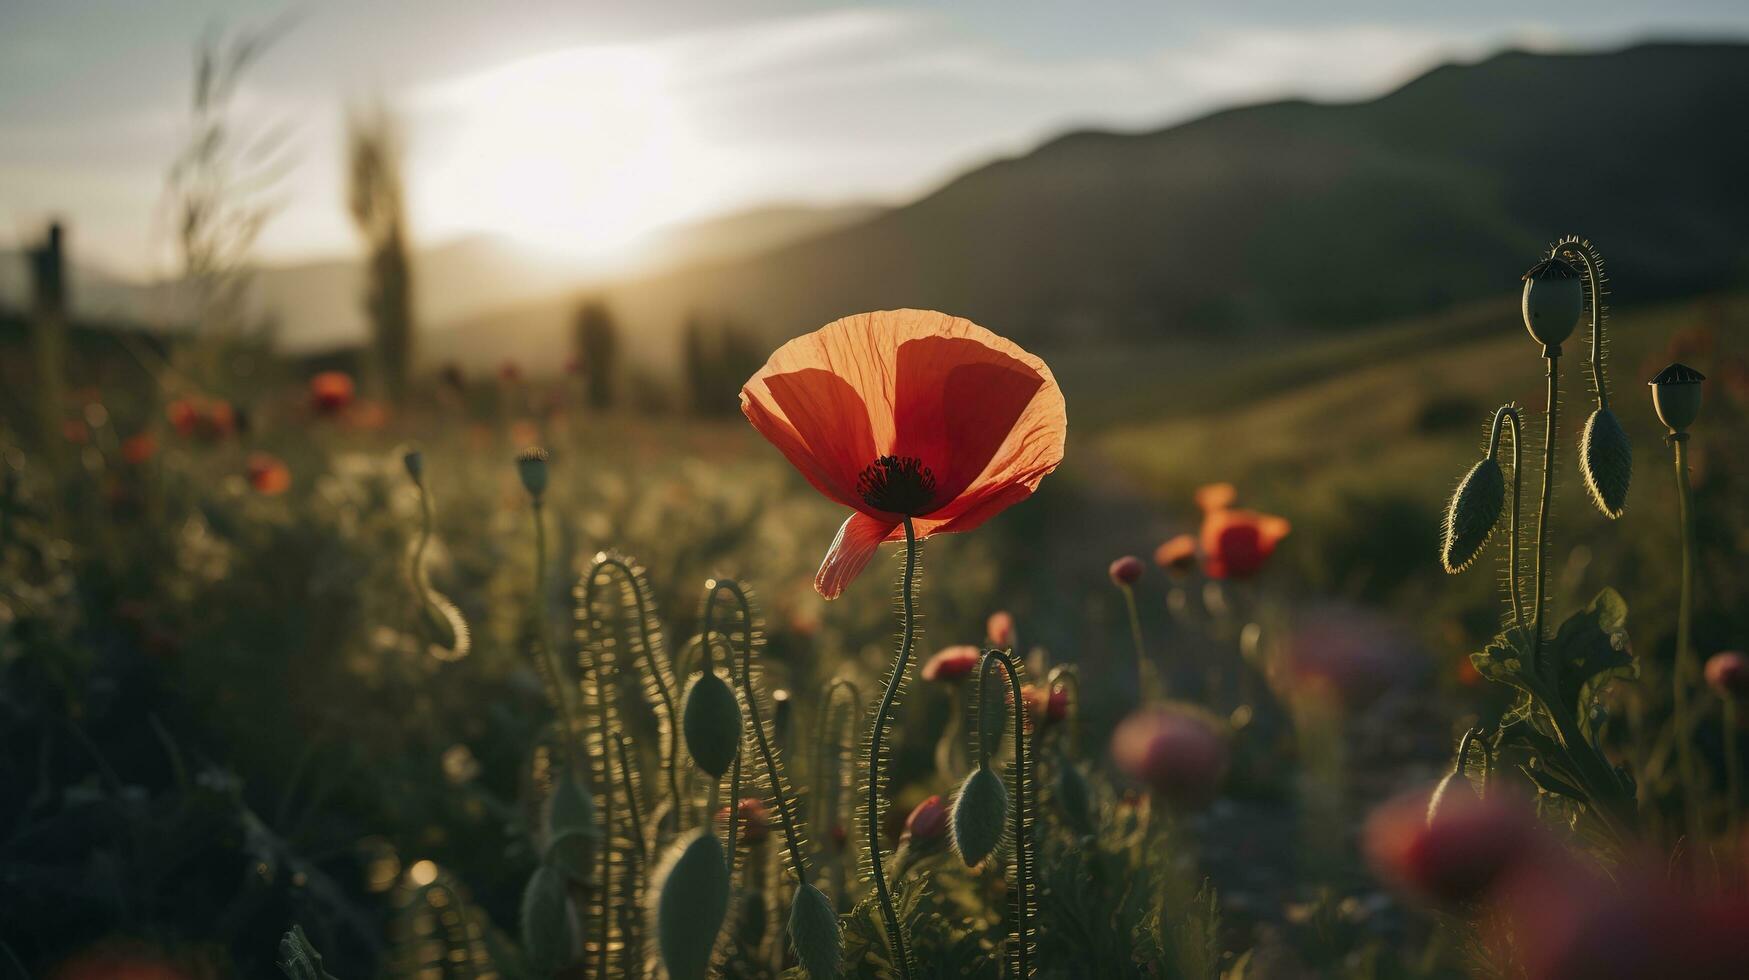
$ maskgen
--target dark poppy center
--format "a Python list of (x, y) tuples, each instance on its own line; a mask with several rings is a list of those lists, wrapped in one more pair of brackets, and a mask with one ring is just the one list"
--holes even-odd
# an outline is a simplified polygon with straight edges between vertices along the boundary
[(878, 458), (858, 475), (856, 490), (860, 497), (873, 509), (888, 513), (915, 516), (928, 512), (934, 503), (936, 484), (935, 475), (918, 458), (887, 455)]

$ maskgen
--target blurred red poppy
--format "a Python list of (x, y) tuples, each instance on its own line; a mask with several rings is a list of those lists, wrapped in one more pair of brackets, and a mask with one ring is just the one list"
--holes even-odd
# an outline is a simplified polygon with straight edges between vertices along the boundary
[(1231, 508), (1237, 499), (1237, 491), (1233, 484), (1225, 482), (1203, 485), (1194, 493), (1197, 506), (1207, 514)]
[(1043, 686), (1028, 683), (1021, 686), (1021, 695), (1027, 709), (1029, 724), (1038, 727), (1048, 727), (1061, 721), (1067, 717), (1069, 705), (1068, 690), (1062, 685), (1053, 686), (1048, 692)]
[(1204, 571), (1214, 579), (1242, 579), (1254, 576), (1266, 565), (1279, 543), (1292, 530), (1289, 522), (1283, 518), (1247, 510), (1224, 509), (1207, 512), (1202, 526), (1200, 542), (1204, 557)]
[(1184, 575), (1194, 570), (1196, 566), (1198, 546), (1196, 538), (1189, 534), (1180, 534), (1165, 541), (1157, 547), (1154, 553), (1154, 563), (1160, 568), (1176, 576)]
[(833, 599), (866, 567), (882, 541), (903, 540), (905, 519), (912, 519), (917, 538), (969, 530), (1029, 495), (1062, 460), (1067, 421), (1061, 392), (1044, 361), (970, 321), (931, 311), (904, 310), (867, 313), (845, 318), (784, 344), (741, 390), (744, 416), (825, 496), (856, 511), (841, 527), (815, 579), (816, 590)]
[(1014, 619), (1011, 614), (1005, 611), (998, 611), (989, 616), (986, 623), (987, 641), (992, 647), (1000, 649), (1010, 649), (1015, 645), (1016, 631)]
[(126, 463), (137, 466), (148, 462), (157, 454), (158, 442), (154, 433), (147, 431), (138, 433), (124, 440), (120, 447), (121, 456)]
[(263, 452), (253, 452), (248, 458), (246, 465), (246, 476), (249, 483), (256, 492), (268, 496), (278, 495), (286, 491), (291, 486), (291, 475), (289, 470), (281, 460), (270, 454)]
[(66, 441), (75, 445), (87, 445), (90, 441), (90, 430), (84, 421), (73, 419), (67, 419), (62, 422), (62, 434)]
[(311, 406), (317, 413), (330, 416), (340, 413), (352, 404), (355, 394), (354, 380), (347, 374), (340, 371), (324, 371), (313, 376), (309, 382), (309, 394)]
[(981, 654), (977, 647), (970, 645), (955, 645), (940, 650), (923, 665), (919, 676), (926, 681), (959, 681), (976, 669), (979, 665)]
[(1533, 814), (1521, 802), (1496, 791), (1483, 800), (1465, 780), (1442, 793), (1436, 814), (1429, 816), (1430, 791), (1408, 793), (1373, 810), (1363, 831), (1365, 853), (1377, 874), (1424, 899), (1443, 904), (1471, 902), (1486, 897), (1521, 862), (1557, 845), (1544, 838)]
[[(739, 832), (745, 841), (751, 844), (761, 842), (768, 838), (771, 824), (769, 812), (761, 800), (752, 797), (742, 798), (736, 809)], [(723, 807), (717, 811), (717, 820), (726, 827), (728, 818), (728, 807)]]
[(1111, 742), (1112, 757), (1121, 771), (1148, 785), (1163, 800), (1175, 806), (1193, 807), (1205, 805), (1215, 797), (1228, 766), (1228, 747), (1215, 722), (1192, 709), (1173, 706), (1155, 706), (1138, 710), (1122, 721), (1115, 730)]

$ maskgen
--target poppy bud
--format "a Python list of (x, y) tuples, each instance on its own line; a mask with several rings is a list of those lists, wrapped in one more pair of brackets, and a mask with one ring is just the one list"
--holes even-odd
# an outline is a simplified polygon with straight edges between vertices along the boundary
[(1705, 664), (1705, 680), (1720, 696), (1728, 698), (1740, 698), (1749, 697), (1749, 656), (1737, 651), (1726, 651), (1715, 654)]
[(952, 814), (953, 845), (968, 867), (977, 867), (994, 851), (1001, 838), (1007, 813), (1008, 795), (1004, 781), (992, 770), (981, 765), (971, 773), (961, 786), (954, 803)]
[(947, 809), (940, 795), (931, 795), (916, 806), (907, 817), (905, 823), (905, 834), (915, 847), (942, 840), (947, 827), (948, 815)]
[(977, 647), (970, 645), (956, 645), (941, 649), (923, 665), (919, 674), (924, 681), (958, 682), (978, 668), (981, 654)]
[(701, 828), (678, 840), (655, 875), (654, 928), (657, 950), (671, 980), (705, 980), (709, 970), (712, 951), (728, 910), (730, 883), (725, 851), (717, 837)]
[(577, 957), (576, 938), (565, 878), (557, 869), (543, 864), (535, 870), (524, 889), (520, 913), (520, 927), (523, 950), (536, 969), (549, 974), (572, 963)]
[(738, 753), (742, 727), (742, 716), (739, 704), (729, 686), (715, 672), (707, 671), (696, 679), (686, 693), (683, 709), (682, 729), (687, 748), (697, 766), (715, 779), (721, 779)]
[(1613, 412), (1599, 407), (1587, 420), (1580, 447), (1581, 466), (1586, 486), (1599, 510), (1607, 517), (1618, 518), (1622, 515), (1631, 476), (1632, 462), (1631, 446), (1627, 436)]
[(545, 861), (578, 881), (587, 879), (593, 867), (594, 839), (598, 834), (594, 801), (586, 783), (566, 773), (543, 805), (543, 825), (546, 852)]
[(1087, 835), (1094, 833), (1091, 794), (1085, 778), (1077, 767), (1065, 757), (1059, 761), (1053, 784), (1053, 796), (1065, 823), (1078, 834)]
[(1139, 580), (1144, 570), (1143, 562), (1138, 557), (1126, 555), (1113, 561), (1109, 567), (1108, 572), (1113, 582), (1121, 587), (1129, 587)]
[(1654, 407), (1660, 419), (1673, 433), (1686, 431), (1696, 419), (1702, 403), (1701, 383), (1706, 379), (1699, 371), (1679, 363), (1672, 363), (1656, 375), (1649, 383), (1652, 389)]
[(529, 447), (518, 454), (516, 461), (519, 476), (525, 488), (531, 497), (538, 502), (548, 487), (548, 461), (550, 457), (547, 451), (538, 447)]
[(422, 486), (423, 468), (424, 461), (422, 452), (418, 450), (412, 450), (405, 453), (402, 460), (407, 473), (414, 483)]
[(1562, 258), (1551, 256), (1535, 265), (1523, 275), (1522, 315), (1529, 334), (1547, 349), (1555, 349), (1571, 335), (1583, 311), (1584, 301), (1584, 284), (1580, 271)]
[(1014, 647), (1015, 625), (1012, 615), (1005, 611), (999, 611), (990, 615), (987, 620), (987, 641), (992, 647), (1005, 650)]
[(796, 955), (812, 980), (830, 980), (837, 977), (843, 956), (843, 938), (837, 913), (828, 897), (812, 884), (802, 884), (797, 888), (792, 903), (788, 926), (789, 935)]
[(1441, 561), (1446, 571), (1455, 574), (1463, 570), (1478, 556), (1497, 525), (1503, 509), (1505, 494), (1505, 483), (1502, 469), (1493, 456), (1482, 458), (1461, 480), (1450, 502), (1445, 519)]
[(1166, 802), (1180, 806), (1201, 806), (1213, 799), (1226, 772), (1228, 757), (1227, 745), (1213, 723), (1185, 708), (1157, 707), (1137, 711), (1120, 723), (1112, 736), (1111, 751), (1117, 766), (1132, 777), (1149, 785)]

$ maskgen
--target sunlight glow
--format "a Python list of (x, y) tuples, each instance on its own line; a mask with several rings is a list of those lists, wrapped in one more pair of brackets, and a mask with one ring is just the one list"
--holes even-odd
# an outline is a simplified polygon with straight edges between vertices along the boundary
[(411, 186), (424, 229), (436, 232), (483, 231), (500, 233), (532, 245), (582, 258), (601, 256), (629, 244), (655, 227), (691, 216), (710, 205), (714, 189), (706, 150), (692, 134), (673, 90), (671, 65), (653, 50), (617, 46), (570, 49), (529, 58), (428, 89), (415, 100), (416, 127), (411, 164)]

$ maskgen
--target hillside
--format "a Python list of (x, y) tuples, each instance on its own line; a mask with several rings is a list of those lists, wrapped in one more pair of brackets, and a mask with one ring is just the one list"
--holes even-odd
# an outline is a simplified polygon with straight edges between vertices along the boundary
[[(1749, 130), (1728, 124), (1749, 94), (1749, 46), (1737, 44), (1647, 44), (1605, 54), (1503, 53), (1476, 64), (1443, 66), (1374, 101), (1336, 106), (1290, 101), (1234, 109), (1152, 133), (1071, 133), (1020, 157), (975, 169), (917, 202), (842, 229), (754, 256), (618, 284), (606, 292), (634, 333), (656, 345), (690, 309), (733, 312), (782, 338), (853, 310), (909, 305), (953, 310), (1041, 344), (1106, 336), (1277, 334), (1285, 330), (1340, 327), (1442, 308), (1500, 294), (1538, 248), (1562, 232), (1578, 228), (1602, 243), (1635, 301), (1741, 283), (1749, 274), (1749, 196), (1741, 192), (1742, 173), (1749, 172)], [(559, 343), (564, 309), (543, 303), (476, 320), (443, 346), (460, 351), (510, 344), (531, 357)]]

